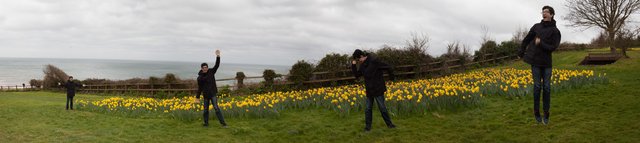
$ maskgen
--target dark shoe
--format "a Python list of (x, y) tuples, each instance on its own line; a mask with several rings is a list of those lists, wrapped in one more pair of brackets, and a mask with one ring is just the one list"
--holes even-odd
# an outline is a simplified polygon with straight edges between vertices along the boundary
[(550, 116), (549, 112), (545, 112), (544, 114), (543, 123), (545, 125), (549, 124), (549, 116)]
[(364, 130), (366, 132), (368, 132), (372, 129), (369, 127), (365, 127)]
[(392, 124), (387, 127), (391, 129), (393, 129), (397, 127), (393, 124)]
[(541, 112), (535, 112), (534, 110), (534, 114), (535, 120), (536, 120), (538, 124), (542, 123), (542, 119), (540, 113)]
[(542, 118), (540, 116), (536, 116), (535, 119), (536, 120), (538, 124), (542, 123)]
[(208, 127), (210, 125), (208, 123), (204, 123), (203, 126), (204, 127)]

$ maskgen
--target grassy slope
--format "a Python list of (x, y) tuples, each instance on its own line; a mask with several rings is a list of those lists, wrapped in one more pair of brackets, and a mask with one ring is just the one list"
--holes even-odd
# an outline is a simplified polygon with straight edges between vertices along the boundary
[[(640, 103), (640, 71), (640, 51), (628, 52), (633, 59), (625, 59), (612, 65), (594, 67), (590, 66), (585, 67), (576, 65), (587, 52), (558, 52), (554, 54), (554, 68), (571, 69), (592, 69), (598, 72), (606, 72), (613, 83), (606, 85), (591, 85), (577, 89), (552, 93), (552, 117), (550, 126), (536, 125), (531, 116), (532, 105), (531, 96), (520, 99), (507, 99), (503, 97), (489, 97), (485, 99), (485, 106), (456, 112), (444, 111), (392, 119), (400, 127), (396, 129), (386, 129), (379, 114), (374, 109), (374, 131), (363, 134), (363, 114), (357, 113), (345, 118), (339, 117), (330, 110), (299, 110), (283, 112), (279, 119), (260, 119), (228, 118), (229, 128), (219, 128), (216, 124), (209, 128), (202, 128), (199, 122), (186, 123), (181, 121), (163, 118), (142, 119), (122, 117), (89, 112), (64, 110), (65, 95), (60, 93), (37, 92), (23, 93), (10, 93), (0, 92), (0, 142), (106, 142), (139, 141), (150, 142), (154, 141), (171, 142), (339, 142), (423, 142), (427, 141), (448, 142), (492, 142), (496, 141), (513, 142), (635, 142), (640, 139)], [(521, 60), (501, 67), (512, 67), (522, 69), (529, 69)], [(76, 98), (105, 98), (91, 95), (80, 95)]]

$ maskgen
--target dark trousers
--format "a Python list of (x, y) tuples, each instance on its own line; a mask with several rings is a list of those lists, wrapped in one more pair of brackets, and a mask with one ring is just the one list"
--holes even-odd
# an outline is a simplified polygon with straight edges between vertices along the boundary
[(66, 102), (66, 109), (68, 110), (70, 107), (72, 111), (73, 109), (73, 97), (75, 96), (69, 96), (68, 94)]
[(542, 90), (543, 110), (546, 116), (548, 116), (550, 107), (550, 91), (551, 87), (550, 87), (552, 72), (552, 68), (550, 67), (542, 67), (532, 66), (532, 73), (534, 85), (533, 91), (534, 105), (534, 113), (536, 116), (540, 116), (539, 112), (540, 100), (540, 96)]
[(204, 103), (203, 117), (205, 125), (206, 124), (208, 124), (209, 116), (209, 105), (212, 104), (215, 111), (217, 117), (221, 125), (226, 125), (224, 118), (221, 112), (217, 103), (217, 98), (215, 95), (211, 98), (205, 98)]
[(385, 105), (385, 99), (383, 95), (384, 94), (373, 97), (367, 96), (365, 114), (365, 120), (366, 126), (367, 128), (371, 128), (372, 120), (372, 107), (374, 103), (375, 102), (376, 102), (378, 106), (382, 116), (387, 126), (389, 126), (393, 125), (389, 115), (387, 109)]

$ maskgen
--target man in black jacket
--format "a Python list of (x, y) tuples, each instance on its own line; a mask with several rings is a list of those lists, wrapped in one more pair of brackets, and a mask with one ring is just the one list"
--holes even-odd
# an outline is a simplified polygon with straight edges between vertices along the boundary
[(66, 83), (62, 84), (59, 83), (60, 86), (62, 86), (67, 89), (67, 97), (66, 106), (66, 110), (70, 110), (69, 109), (73, 110), (73, 99), (75, 95), (76, 89), (78, 87), (82, 87), (82, 85), (78, 83), (73, 82), (73, 77), (69, 75), (68, 80)]
[[(531, 65), (532, 69), (532, 74), (534, 82), (533, 94), (534, 102), (534, 114), (535, 118), (538, 123), (548, 124), (550, 115), (549, 111), (550, 107), (550, 85), (552, 73), (552, 52), (558, 48), (561, 40), (561, 34), (556, 26), (556, 22), (554, 19), (555, 12), (553, 8), (549, 6), (544, 6), (542, 9), (542, 13), (543, 19), (540, 23), (536, 23), (530, 30), (527, 35), (523, 40), (518, 55), (523, 58), (525, 62)], [(542, 89), (544, 118), (541, 117), (539, 109), (540, 99), (540, 93)]]
[[(396, 127), (392, 122), (389, 115), (385, 105), (385, 99), (384, 94), (387, 90), (383, 76), (383, 70), (387, 70), (391, 81), (394, 77), (393, 70), (391, 66), (377, 59), (358, 49), (356, 49), (352, 56), (354, 59), (351, 66), (353, 74), (354, 74), (357, 80), (360, 76), (364, 76), (365, 84), (366, 95), (365, 124), (365, 131), (370, 131), (372, 122), (372, 106), (376, 101), (382, 116), (386, 124), (390, 128), (394, 128)], [(356, 67), (357, 60), (361, 62), (360, 68)]]
[(217, 117), (220, 123), (224, 127), (228, 126), (227, 125), (224, 120), (224, 118), (218, 106), (217, 101), (217, 88), (215, 76), (214, 76), (219, 66), (220, 62), (220, 50), (215, 51), (216, 56), (216, 60), (214, 68), (209, 68), (207, 63), (201, 63), (201, 69), (198, 74), (199, 75), (197, 79), (198, 85), (198, 90), (196, 96), (196, 103), (199, 103), (199, 99), (201, 94), (203, 94), (204, 99), (204, 103), (203, 110), (204, 108), (203, 118), (204, 122), (203, 126), (207, 127), (209, 124), (208, 120), (209, 116), (209, 105), (212, 104), (215, 111)]

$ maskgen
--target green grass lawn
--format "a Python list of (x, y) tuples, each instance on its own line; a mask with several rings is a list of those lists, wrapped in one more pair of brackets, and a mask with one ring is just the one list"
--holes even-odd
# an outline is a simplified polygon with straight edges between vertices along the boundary
[[(484, 106), (456, 111), (436, 111), (422, 115), (392, 118), (399, 128), (387, 129), (383, 122), (378, 110), (374, 108), (374, 119), (373, 130), (367, 133), (363, 132), (364, 122), (364, 113), (355, 113), (345, 117), (339, 117), (335, 112), (324, 109), (310, 110), (297, 110), (282, 112), (278, 119), (226, 118), (230, 128), (221, 128), (214, 119), (212, 126), (204, 129), (199, 122), (185, 122), (164, 117), (152, 118), (130, 118), (91, 112), (64, 110), (65, 94), (45, 92), (0, 92), (0, 142), (164, 142), (435, 142), (594, 142), (639, 142), (640, 135), (640, 51), (629, 51), (630, 59), (624, 59), (612, 65), (600, 66), (580, 66), (576, 65), (589, 51), (554, 52), (554, 68), (563, 69), (591, 69), (597, 72), (606, 72), (610, 79), (610, 84), (602, 85), (589, 85), (576, 89), (552, 93), (551, 114), (551, 124), (546, 126), (536, 124), (532, 116), (532, 100), (530, 95), (523, 98), (510, 99), (503, 97), (495, 96), (484, 98)], [(521, 61), (516, 61), (497, 68), (508, 68), (529, 69), (529, 66)], [(98, 99), (106, 97), (80, 94), (75, 99)]]

